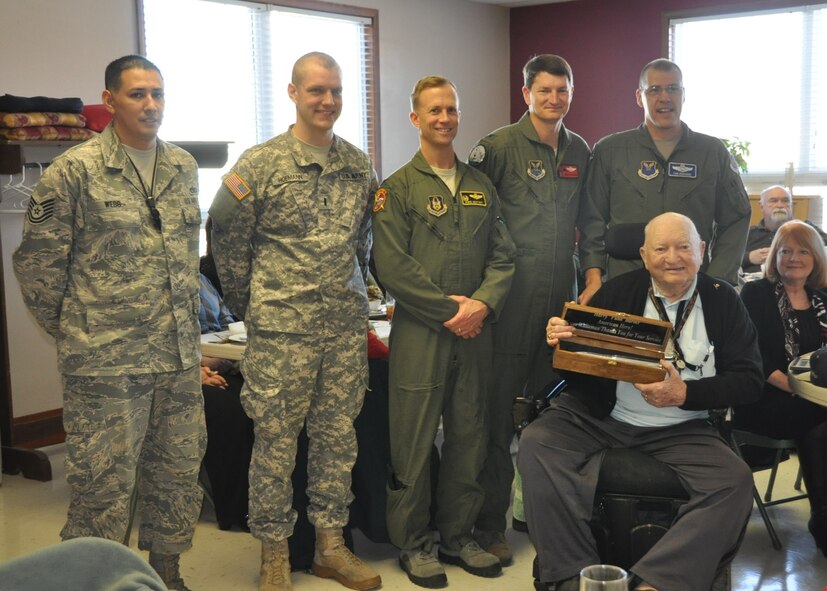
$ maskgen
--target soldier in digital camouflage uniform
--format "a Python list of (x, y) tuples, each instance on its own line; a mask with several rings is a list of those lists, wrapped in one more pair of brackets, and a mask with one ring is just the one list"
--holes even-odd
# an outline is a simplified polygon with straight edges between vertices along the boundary
[(353, 422), (361, 407), (368, 378), (366, 334), (368, 307), (365, 284), (371, 244), (370, 199), (378, 183), (368, 155), (334, 134), (332, 128), (341, 111), (341, 74), (338, 64), (328, 54), (309, 53), (296, 62), (288, 92), (296, 107), (296, 123), (288, 131), (245, 152), (224, 179), (211, 207), (213, 251), (228, 307), (246, 320), (248, 341), (241, 367), (246, 381), (241, 394), (244, 409), (255, 423), (255, 441), (250, 471), (250, 530), (262, 542), (261, 591), (291, 589), (287, 540), (295, 523), (291, 482), (298, 435), (305, 421), (309, 437), (308, 472), (309, 519), (316, 529), (315, 575), (334, 578), (353, 589), (369, 589), (381, 584), (380, 576), (346, 549), (342, 536), (351, 500), (351, 470), (356, 457), (357, 446)]
[(67, 478), (71, 493), (67, 522), (61, 533), (63, 540), (89, 535), (122, 541), (127, 527), (130, 495), (138, 481), (139, 548), (150, 551), (150, 562), (171, 589), (186, 589), (178, 571), (178, 553), (189, 548), (203, 498), (197, 479), (206, 442), (199, 365), (198, 231), (200, 222), (196, 163), (188, 153), (155, 137), (163, 117), (163, 81), (157, 67), (140, 56), (125, 56), (107, 66), (103, 101), (115, 119), (101, 135), (65, 152), (47, 168), (30, 202), (21, 245), (14, 254), (14, 267), (25, 302), (39, 323), (56, 340), (60, 372), (63, 378)]
[[(475, 525), (475, 537), (482, 547), (499, 557), (504, 566), (512, 562), (512, 554), (504, 535), (514, 473), (510, 448), (514, 433), (511, 411), (514, 398), (525, 394), (531, 396), (557, 378), (552, 368), (551, 350), (545, 341), (545, 327), (548, 318), (561, 313), (565, 302), (574, 298), (575, 275), (574, 271), (575, 225), (590, 152), (584, 139), (567, 129), (563, 122), (573, 97), (573, 76), (569, 64), (558, 55), (544, 54), (533, 57), (525, 64), (523, 94), (528, 110), (517, 123), (499, 129), (481, 140), (469, 155), (469, 164), (487, 174), (497, 189), (504, 217), (517, 246), (514, 280), (500, 320), (494, 327), (494, 382), (491, 394), (491, 429), (486, 460), (480, 480), (485, 492), (485, 500)], [(514, 517), (524, 521), (523, 515), (515, 499)]]
[[(491, 378), (492, 352), (491, 320), (500, 314), (512, 281), (514, 246), (502, 220), (496, 191), (487, 176), (458, 161), (452, 147), (459, 125), (459, 102), (454, 85), (444, 77), (430, 76), (418, 81), (411, 96), (411, 121), (419, 131), (420, 149), (411, 161), (385, 180), (374, 199), (375, 256), (380, 280), (397, 299), (390, 341), (390, 373), (389, 396), (391, 461), (393, 472), (388, 492), (387, 522), (390, 539), (400, 549), (399, 564), (413, 583), (431, 588), (447, 585), (447, 576), (439, 561), (457, 565), (477, 576), (492, 577), (501, 573), (500, 559), (480, 548), (470, 535), (484, 497), (477, 480), (484, 460), (487, 440), (487, 401)], [(433, 549), (433, 533), (430, 528), (430, 456), (441, 418), (444, 438), (437, 490), (435, 524), (440, 536), (438, 559)]]

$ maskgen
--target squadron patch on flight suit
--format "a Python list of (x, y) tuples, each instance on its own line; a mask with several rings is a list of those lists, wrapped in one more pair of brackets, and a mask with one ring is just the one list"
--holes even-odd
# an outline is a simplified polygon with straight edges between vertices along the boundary
[(439, 217), (447, 213), (447, 204), (444, 203), (443, 197), (438, 195), (428, 196), (428, 204), (426, 208), (428, 212), (437, 217)]
[(477, 144), (471, 151), (468, 158), (468, 162), (472, 164), (478, 164), (482, 163), (485, 157), (486, 152), (484, 146)]
[(237, 173), (233, 172), (224, 180), (224, 184), (237, 199), (241, 200), (250, 194), (251, 190), (245, 182)]
[(527, 172), (530, 177), (535, 180), (541, 180), (545, 176), (546, 172), (543, 166), (543, 160), (529, 160)]
[(563, 164), (558, 167), (558, 176), (561, 178), (579, 178), (579, 169), (578, 165)]
[(377, 190), (374, 196), (374, 201), (373, 212), (376, 213), (384, 211), (385, 204), (387, 200), (387, 189), (383, 187)]
[(39, 224), (48, 220), (53, 216), (55, 205), (55, 198), (49, 198), (37, 202), (33, 196), (29, 202), (26, 217), (29, 223), (34, 224)]
[(669, 162), (668, 167), (668, 176), (682, 178), (697, 178), (697, 165), (690, 163)]
[(647, 161), (641, 161), (640, 169), (637, 172), (638, 176), (646, 180), (650, 180), (658, 176), (660, 172), (657, 166), (656, 161), (649, 160)]
[(487, 202), (485, 194), (483, 192), (475, 191), (460, 191), (461, 202), (463, 206), (487, 206)]
[(737, 161), (734, 156), (734, 155), (730, 153), (729, 156), (730, 167), (736, 174), (740, 174), (740, 168)]

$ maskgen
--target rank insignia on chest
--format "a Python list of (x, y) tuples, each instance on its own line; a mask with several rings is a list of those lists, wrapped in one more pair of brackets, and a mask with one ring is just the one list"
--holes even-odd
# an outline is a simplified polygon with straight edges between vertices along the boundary
[(428, 203), (426, 208), (429, 213), (437, 217), (444, 215), (447, 211), (447, 206), (444, 202), (442, 196), (437, 195), (433, 195), (428, 197)]
[(250, 194), (251, 190), (245, 182), (237, 173), (233, 172), (224, 180), (224, 184), (237, 199), (241, 200)]
[(650, 180), (658, 176), (659, 172), (656, 161), (648, 160), (650, 161), (641, 161), (640, 169), (637, 172), (638, 176), (646, 180)]
[(539, 180), (545, 177), (546, 172), (543, 166), (543, 160), (529, 160), (527, 172), (528, 176), (535, 180)]
[(558, 176), (561, 178), (579, 178), (579, 169), (578, 165), (563, 164), (558, 167)]
[(668, 176), (682, 178), (690, 178), (692, 179), (697, 178), (697, 165), (689, 163), (669, 162), (668, 167)]
[(485, 207), (487, 204), (486, 196), (483, 192), (475, 191), (460, 191), (461, 202), (463, 206), (480, 206)]
[(387, 200), (387, 188), (379, 188), (375, 194), (374, 199), (373, 212), (376, 213), (383, 211)]

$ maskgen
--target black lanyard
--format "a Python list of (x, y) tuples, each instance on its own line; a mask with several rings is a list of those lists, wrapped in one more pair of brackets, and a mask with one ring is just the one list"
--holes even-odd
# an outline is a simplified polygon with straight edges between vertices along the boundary
[[(694, 365), (687, 362), (681, 349), (678, 340), (683, 329), (693, 309), (698, 296), (697, 288), (689, 300), (680, 300), (676, 316), (676, 323), (673, 324), (674, 328), (670, 336), (674, 349), (676, 358), (675, 363), (679, 371), (685, 368), (688, 368), (693, 371), (698, 371), (701, 366)], [(670, 322), (667, 312), (661, 298), (656, 297), (652, 287), (650, 286), (648, 292), (650, 299), (655, 307), (661, 319), (665, 321)]]
[(161, 231), (161, 218), (160, 213), (157, 208), (154, 196), (154, 191), (158, 160), (158, 147), (156, 146), (152, 178), (149, 186), (146, 185), (140, 172), (132, 159), (126, 151), (125, 152), (137, 175), (148, 207), (155, 227), (159, 231)]

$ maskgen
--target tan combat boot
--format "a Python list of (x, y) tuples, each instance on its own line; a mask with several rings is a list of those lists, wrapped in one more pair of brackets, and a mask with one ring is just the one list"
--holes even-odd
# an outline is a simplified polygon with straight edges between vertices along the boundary
[(190, 591), (186, 586), (180, 574), (179, 565), (180, 554), (163, 554), (150, 552), (149, 557), (149, 564), (158, 574), (170, 591)]
[(288, 541), (285, 539), (277, 542), (262, 542), (261, 567), (260, 574), (259, 591), (292, 591)]
[(370, 567), (351, 552), (345, 545), (341, 528), (329, 528), (321, 529), (317, 528), (315, 551), (312, 570), (316, 576), (324, 578), (334, 578), (346, 587), (359, 591), (372, 589), (381, 585), (381, 577)]

